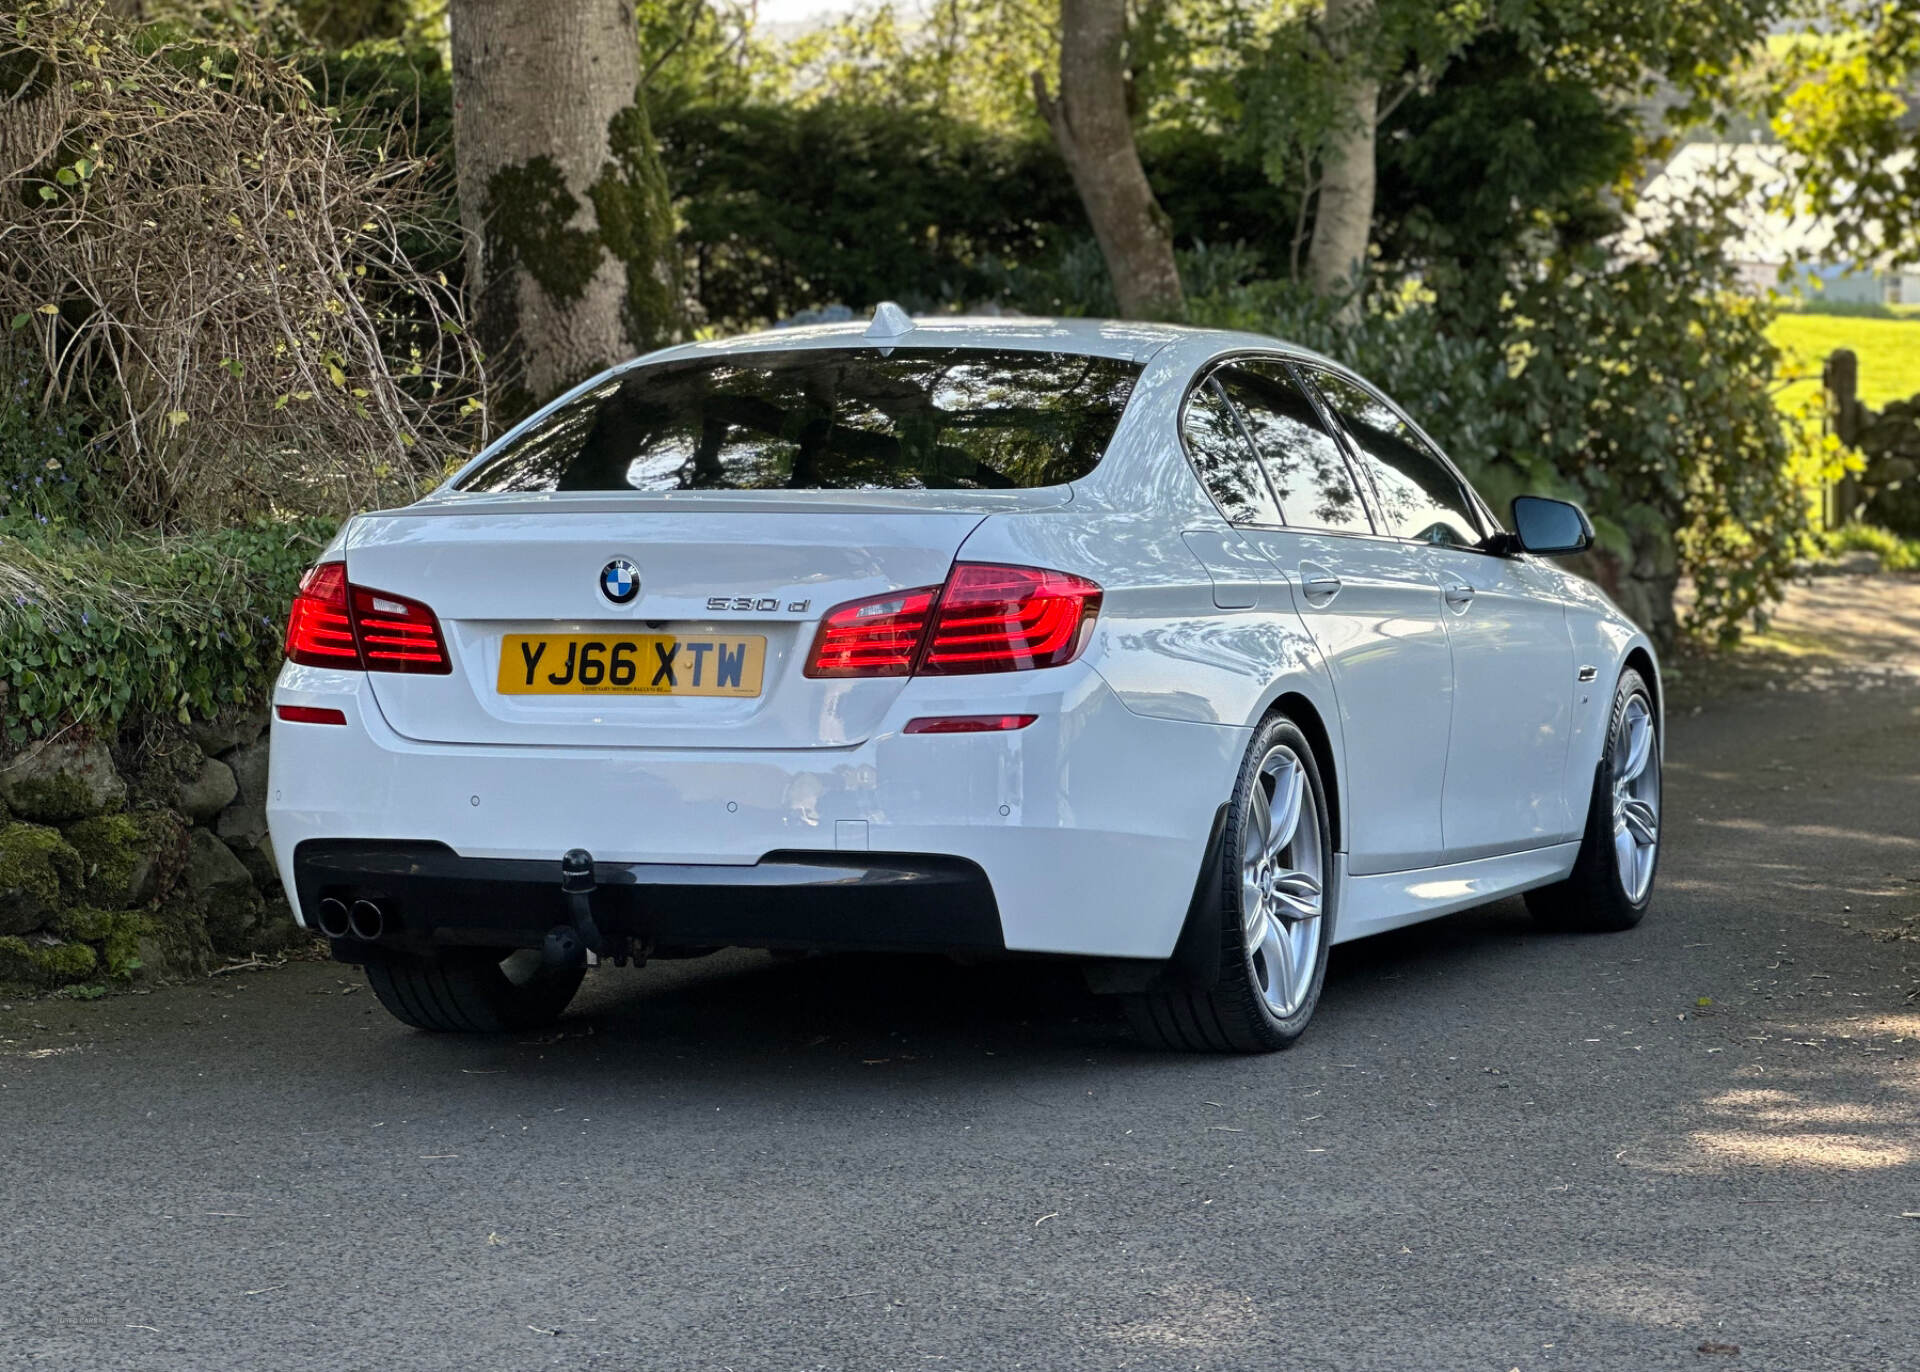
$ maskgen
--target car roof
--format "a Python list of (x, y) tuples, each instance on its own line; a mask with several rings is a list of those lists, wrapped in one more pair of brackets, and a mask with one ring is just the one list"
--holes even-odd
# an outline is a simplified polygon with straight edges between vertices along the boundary
[(1212, 356), (1245, 350), (1278, 351), (1336, 366), (1310, 349), (1260, 334), (1148, 322), (1016, 315), (981, 316), (935, 315), (914, 318), (904, 330), (875, 333), (869, 320), (772, 328), (738, 336), (681, 345), (650, 354), (640, 361), (653, 363), (732, 354), (831, 347), (972, 347), (1061, 352), (1145, 362), (1156, 357), (1164, 363), (1201, 365)]

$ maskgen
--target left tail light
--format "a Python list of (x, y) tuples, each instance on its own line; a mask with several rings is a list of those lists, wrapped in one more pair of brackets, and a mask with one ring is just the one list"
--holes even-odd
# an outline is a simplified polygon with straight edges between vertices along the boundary
[(344, 562), (318, 563), (304, 575), (292, 602), (285, 641), (285, 656), (293, 663), (356, 670), (449, 675), (451, 662), (437, 617), (429, 606), (406, 597), (350, 584)]

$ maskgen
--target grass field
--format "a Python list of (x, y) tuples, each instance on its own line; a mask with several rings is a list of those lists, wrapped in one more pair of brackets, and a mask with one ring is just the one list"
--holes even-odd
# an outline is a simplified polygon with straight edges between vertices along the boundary
[(1886, 318), (1805, 313), (1780, 314), (1769, 332), (1774, 342), (1790, 354), (1785, 369), (1794, 375), (1811, 373), (1814, 379), (1794, 383), (1780, 396), (1783, 409), (1795, 405), (1818, 386), (1818, 375), (1827, 356), (1836, 348), (1849, 347), (1858, 354), (1860, 399), (1876, 409), (1893, 400), (1920, 394), (1920, 316)]

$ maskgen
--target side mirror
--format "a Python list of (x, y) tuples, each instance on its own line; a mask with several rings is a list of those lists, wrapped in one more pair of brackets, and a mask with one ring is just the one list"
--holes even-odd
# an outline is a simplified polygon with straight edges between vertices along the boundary
[(1513, 498), (1511, 506), (1515, 535), (1521, 551), (1547, 556), (1561, 556), (1581, 553), (1594, 544), (1593, 527), (1585, 514), (1576, 504), (1551, 498), (1521, 495)]

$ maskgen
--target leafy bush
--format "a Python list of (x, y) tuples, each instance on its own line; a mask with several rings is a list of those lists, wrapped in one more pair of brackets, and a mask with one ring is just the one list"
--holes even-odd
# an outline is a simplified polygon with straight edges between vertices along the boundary
[(1885, 570), (1903, 572), (1920, 571), (1920, 539), (1906, 538), (1882, 527), (1862, 524), (1848, 526), (1822, 535), (1819, 541), (1824, 551), (1833, 555), (1856, 551), (1867, 551), (1878, 555)]
[(406, 242), (434, 224), (419, 165), (396, 155), (379, 127), (343, 124), (292, 66), (254, 40), (186, 39), (113, 25), (94, 4), (27, 0), (0, 33), (0, 76), (7, 107), (0, 152), (0, 317), (13, 360), (32, 364), (33, 394), (89, 410), (117, 465), (122, 503), (136, 523), (173, 525), (247, 515), (272, 506), (326, 510), (437, 475), (448, 452), (467, 446), (478, 361), (458, 327), (459, 305), (447, 283), (414, 267)]
[(333, 532), (327, 521), (258, 522), (193, 536), (134, 535), (100, 540), (56, 531), (14, 515), (0, 524), (0, 726), (13, 744), (77, 721), (110, 728), (131, 717), (213, 716), (223, 705), (258, 700), (279, 664), (282, 628), (296, 580)]
[[(654, 125), (678, 212), (689, 280), (707, 322), (721, 331), (779, 320), (830, 302), (861, 308), (891, 298), (917, 310), (1004, 300), (1031, 311), (1094, 313), (1108, 285), (1080, 203), (1052, 142), (1039, 133), (1009, 135), (956, 122), (933, 109), (899, 108), (830, 99), (809, 104), (705, 103), (655, 110)], [(1141, 154), (1181, 244), (1271, 242), (1275, 222), (1291, 222), (1294, 204), (1220, 140), (1179, 128), (1143, 135)], [(1255, 255), (1268, 274), (1284, 265)]]
[(87, 525), (100, 511), (113, 509), (117, 492), (102, 453), (103, 443), (91, 436), (86, 415), (59, 410), (42, 414), (29, 375), (12, 376), (0, 367), (0, 523), (15, 521), (56, 528)]

